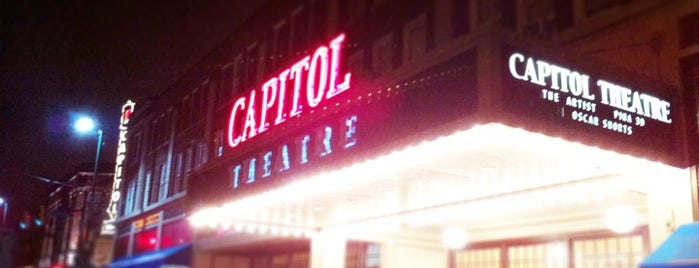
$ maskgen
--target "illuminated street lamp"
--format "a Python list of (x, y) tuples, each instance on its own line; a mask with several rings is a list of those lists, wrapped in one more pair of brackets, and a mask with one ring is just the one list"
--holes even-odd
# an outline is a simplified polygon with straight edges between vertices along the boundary
[(89, 187), (83, 203), (83, 214), (81, 220), (80, 237), (82, 240), (79, 257), (86, 263), (88, 263), (89, 257), (88, 255), (91, 250), (91, 236), (90, 231), (92, 227), (88, 222), (92, 217), (89, 206), (97, 204), (95, 196), (96, 195), (94, 187), (97, 180), (100, 155), (102, 144), (103, 132), (90, 117), (81, 117), (75, 122), (74, 126), (75, 130), (80, 133), (92, 133), (95, 129), (98, 136), (95, 160), (94, 165), (94, 171), (92, 180), (90, 180)]
[(3, 210), (3, 214), (2, 225), (4, 228), (6, 225), (6, 220), (7, 216), (8, 204), (4, 198), (0, 197), (0, 205), (2, 205), (4, 206)]
[[(76, 130), (80, 133), (89, 133), (95, 130), (96, 126), (95, 122), (91, 118), (87, 117), (80, 117), (76, 122), (74, 126)], [(98, 139), (97, 144), (95, 161), (94, 166), (94, 174), (93, 183), (97, 179), (99, 159), (100, 157), (100, 153), (102, 145), (102, 140), (103, 132), (101, 129), (97, 129)]]

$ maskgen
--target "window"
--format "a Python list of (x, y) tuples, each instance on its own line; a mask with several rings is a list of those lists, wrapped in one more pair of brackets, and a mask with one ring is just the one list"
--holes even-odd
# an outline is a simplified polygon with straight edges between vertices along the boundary
[(217, 132), (216, 130), (214, 141), (215, 151), (216, 157), (219, 157), (223, 155), (224, 147), (224, 139), (223, 130), (218, 130)]
[(245, 66), (245, 62), (243, 58), (243, 55), (239, 54), (234, 58), (232, 79), (232, 92), (235, 93), (244, 90), (243, 85), (244, 74)]
[(364, 56), (364, 52), (363, 50), (359, 50), (349, 56), (347, 61), (348, 63), (348, 68), (351, 73), (361, 74), (365, 71)]
[(504, 263), (506, 267), (518, 268), (527, 267), (550, 267), (554, 268), (579, 267), (638, 267), (644, 256), (648, 254), (646, 250), (648, 246), (644, 241), (647, 237), (647, 232), (638, 232), (624, 235), (611, 235), (571, 237), (563, 239), (556, 239), (536, 238), (528, 242), (500, 241), (497, 246), (492, 246), (493, 242), (488, 246), (471, 245), (467, 249), (456, 252), (454, 258), (456, 268), (480, 267), (499, 268)]
[(191, 111), (191, 103), (190, 105), (191, 100), (189, 99), (191, 99), (189, 95), (186, 96), (182, 98), (179, 119), (179, 124), (178, 122), (179, 130), (181, 131), (189, 127), (190, 121), (189, 122)]
[(150, 204), (150, 190), (152, 187), (152, 173), (150, 170), (146, 172), (145, 183), (144, 182), (143, 203), (144, 207)]
[[(698, 100), (699, 100), (699, 54), (694, 54), (680, 59), (680, 75), (682, 83), (682, 87)], [(699, 106), (699, 102), (697, 102), (698, 107)], [(699, 125), (699, 121), (697, 121), (698, 126)]]
[(202, 147), (200, 143), (198, 141), (195, 146), (194, 155), (194, 166), (192, 167), (196, 168), (199, 167), (202, 163)]
[(192, 165), (193, 159), (192, 160), (193, 154), (193, 152), (191, 146), (189, 149), (188, 147), (186, 151), (185, 168), (185, 172), (189, 173), (192, 169)]
[(181, 152), (176, 155), (175, 160), (175, 169), (173, 181), (171, 185), (171, 189), (169, 192), (170, 196), (178, 193), (182, 191), (183, 185), (183, 176), (184, 176), (183, 172), (184, 164), (183, 153)]
[(291, 37), (292, 35), (291, 52), (292, 58), (296, 59), (301, 56), (307, 54), (306, 50), (308, 45), (308, 34), (309, 18), (307, 10), (302, 7), (300, 7), (292, 12), (291, 25)]
[(137, 180), (133, 179), (128, 182), (126, 197), (125, 214), (130, 214), (137, 210), (139, 208), (136, 206), (137, 194), (137, 187), (138, 185)]
[(204, 116), (206, 108), (205, 107), (205, 98), (208, 86), (208, 82), (206, 82), (199, 88), (195, 89), (194, 93), (192, 94), (195, 96), (193, 105), (194, 117), (194, 121), (196, 122), (202, 120)]
[(593, 239), (577, 240), (573, 241), (573, 258), (575, 261), (575, 267), (638, 267), (642, 261), (644, 256), (648, 254), (644, 248), (643, 236), (639, 235), (625, 236)]
[(481, 25), (485, 24), (490, 21), (498, 18), (500, 9), (501, 1), (483, 0), (477, 0), (477, 25)]
[(346, 246), (345, 264), (345, 268), (376, 268), (380, 267), (380, 244), (374, 243), (361, 242), (353, 241), (349, 241)]
[(159, 179), (155, 179), (158, 177), (153, 177), (149, 172), (148, 176), (151, 178), (150, 189), (150, 190), (148, 194), (148, 205), (152, 204), (158, 201), (159, 193)]
[(115, 260), (117, 258), (126, 257), (128, 252), (128, 249), (129, 237), (127, 236), (123, 237), (121, 237), (116, 239), (114, 249), (114, 256)]
[(476, 249), (468, 250), (455, 254), (456, 267), (460, 268), (473, 267), (480, 267), (499, 268), (501, 260), (500, 252), (500, 248), (482, 248)]
[(198, 87), (191, 91), (191, 113), (190, 117), (191, 119), (190, 124), (194, 124), (200, 120), (201, 119), (199, 115), (201, 99), (201, 93)]
[(423, 55), (427, 52), (427, 40), (426, 19), (426, 15), (420, 15), (415, 19), (407, 23), (404, 29), (404, 37), (403, 62), (409, 62)]
[(325, 39), (326, 32), (327, 18), (327, 3), (328, 1), (320, 0), (311, 1), (310, 5), (311, 9), (310, 38), (311, 44), (314, 44), (315, 42), (319, 42)]
[(346, 8), (343, 10), (346, 10), (347, 23), (351, 23), (355, 22), (359, 20), (367, 14), (370, 6), (369, 0), (346, 0)]
[[(533, 244), (528, 245), (512, 246), (508, 248), (509, 263), (511, 264), (511, 267), (540, 267), (563, 268), (568, 267), (568, 254), (567, 245), (563, 242), (553, 242), (549, 243)], [(491, 265), (501, 256), (494, 254), (497, 253), (491, 250), (486, 253), (487, 259)], [(484, 267), (493, 267), (491, 266), (481, 266)], [(586, 266), (576, 266), (579, 267), (588, 267)]]
[(139, 210), (143, 205), (143, 201), (145, 193), (143, 191), (146, 186), (143, 182), (144, 178), (140, 177), (134, 182), (135, 184), (135, 188), (133, 205), (132, 210), (133, 211)]
[(224, 66), (221, 70), (220, 82), (219, 84), (217, 98), (216, 102), (216, 106), (220, 106), (228, 102), (232, 98), (233, 86), (232, 82), (233, 80), (233, 64), (229, 63)]
[(694, 12), (679, 19), (678, 23), (679, 29), (679, 42), (680, 48), (685, 48), (692, 45), (699, 45), (699, 31), (697, 28), (699, 25), (699, 12)]
[(142, 135), (143, 137), (141, 130), (127, 140), (127, 150), (126, 155), (127, 153), (127, 159), (124, 160), (128, 162), (131, 163), (135, 163), (139, 162), (139, 157), (142, 144)]
[(372, 68), (374, 72), (380, 73), (384, 73), (392, 70), (393, 66), (393, 37), (392, 32), (380, 38), (374, 42), (373, 47), (373, 61)]
[(207, 147), (205, 142), (204, 141), (200, 141), (197, 145), (198, 151), (198, 155), (199, 161), (198, 166), (205, 164), (208, 160), (208, 147)]
[(133, 255), (144, 253), (150, 251), (156, 250), (157, 243), (158, 239), (158, 234), (157, 232), (158, 228), (150, 228), (150, 229), (139, 232), (134, 235), (133, 248)]
[(631, 0), (586, 0), (588, 1), (584, 1), (585, 5), (585, 9), (586, 13), (588, 16), (614, 7), (629, 2), (633, 1)]
[(271, 55), (273, 60), (272, 61), (273, 66), (280, 65), (280, 63), (284, 63), (289, 53), (290, 39), (290, 30), (286, 22), (287, 21), (282, 20), (274, 26), (274, 32), (273, 36), (274, 42)]
[(161, 133), (160, 132), (162, 131), (158, 131), (159, 121), (156, 119), (151, 122), (151, 146), (151, 150), (155, 150), (158, 146)]
[(553, 32), (555, 14), (554, 11), (554, 4), (553, 0), (526, 0), (525, 5), (526, 21), (522, 31), (527, 35), (547, 38), (552, 36)]
[(258, 64), (260, 61), (259, 57), (258, 44), (251, 44), (247, 49), (246, 57), (245, 74), (245, 78), (244, 85), (247, 85), (247, 87), (255, 87), (257, 83), (258, 79)]
[(455, 37), (464, 34), (468, 32), (470, 27), (470, 18), (469, 14), (470, 10), (469, 7), (470, 1), (466, 0), (452, 0), (452, 22), (453, 36)]
[(168, 190), (170, 182), (168, 171), (168, 165), (164, 163), (165, 164), (161, 164), (160, 169), (160, 178), (159, 183), (160, 181), (159, 190), (159, 199), (165, 199), (168, 195)]
[(188, 223), (185, 219), (182, 219), (163, 225), (161, 245), (161, 249), (179, 245), (191, 242), (192, 237), (192, 233)]

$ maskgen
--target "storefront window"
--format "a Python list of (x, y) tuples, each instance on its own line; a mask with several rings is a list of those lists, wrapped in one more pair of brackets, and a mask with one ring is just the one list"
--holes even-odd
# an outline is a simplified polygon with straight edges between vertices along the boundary
[[(466, 250), (461, 251), (454, 254), (454, 261), (457, 268), (483, 267), (488, 268), (498, 268), (504, 265), (511, 268), (538, 267), (564, 268), (569, 267), (637, 267), (647, 254), (644, 239), (645, 233), (635, 233), (627, 235), (586, 237), (541, 241), (545, 238), (537, 238), (532, 240), (542, 242), (524, 243), (517, 241), (506, 241), (494, 243), (498, 246), (480, 246), (476, 245)], [(571, 261), (575, 266), (570, 266)]]
[(161, 249), (179, 245), (191, 242), (192, 234), (191, 230), (186, 220), (182, 219), (171, 223), (165, 224), (162, 231)]
[(125, 237), (117, 238), (115, 242), (114, 251), (114, 258), (121, 258), (127, 256), (128, 250), (128, 246), (129, 238), (130, 237), (126, 236)]
[(595, 239), (579, 240), (573, 242), (575, 267), (638, 267), (646, 254), (642, 236), (638, 235), (633, 236), (615, 237), (600, 239)]
[(485, 248), (483, 249), (476, 249), (460, 252), (456, 254), (456, 266), (460, 268), (469, 267), (500, 268), (500, 252), (499, 248)]
[(375, 243), (359, 242), (354, 241), (352, 242), (348, 242), (346, 247), (345, 266), (347, 268), (380, 268), (380, 244)]
[[(306, 268), (310, 267), (309, 252), (295, 252), (293, 253), (287, 253), (272, 255), (270, 260), (271, 260), (271, 268)], [(266, 259), (264, 257), (260, 258), (258, 256), (258, 260)], [(270, 267), (269, 265), (265, 265), (265, 267)]]
[(150, 228), (150, 229), (142, 231), (138, 233), (134, 236), (133, 247), (133, 255), (141, 254), (147, 252), (151, 251), (156, 250), (157, 240), (158, 239), (157, 232), (157, 228)]
[[(568, 252), (566, 244), (563, 242), (553, 242), (551, 243), (514, 246), (508, 248), (508, 253), (509, 257), (508, 261), (511, 268), (538, 267), (565, 268), (568, 264), (568, 260), (567, 256)], [(491, 268), (496, 266), (487, 266)]]

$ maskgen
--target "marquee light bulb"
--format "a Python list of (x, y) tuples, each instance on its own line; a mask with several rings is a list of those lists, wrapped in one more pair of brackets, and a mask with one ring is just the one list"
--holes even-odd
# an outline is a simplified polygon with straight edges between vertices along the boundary
[(467, 244), (468, 238), (467, 234), (463, 229), (456, 227), (449, 227), (443, 231), (442, 236), (442, 242), (445, 247), (449, 249), (459, 249), (463, 247)]
[(616, 206), (606, 211), (605, 217), (605, 221), (609, 229), (617, 233), (623, 234), (624, 233), (628, 233), (633, 230), (636, 226), (638, 221), (638, 215), (635, 210), (629, 207), (623, 206)]

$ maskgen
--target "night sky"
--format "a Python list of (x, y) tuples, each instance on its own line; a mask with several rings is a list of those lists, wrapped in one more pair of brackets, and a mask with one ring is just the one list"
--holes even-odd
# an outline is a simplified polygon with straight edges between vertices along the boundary
[(252, 13), (251, 2), (258, 6), (262, 1), (230, 1), (218, 0), (204, 4), (197, 1), (76, 1), (32, 1), (11, 0), (0, 3), (0, 97), (0, 196), (10, 200), (11, 223), (24, 211), (34, 211), (44, 202), (49, 190), (56, 186), (34, 179), (33, 175), (64, 181), (80, 163), (95, 162), (96, 135), (77, 135), (72, 131), (71, 124), (76, 115), (85, 114), (95, 116), (104, 132), (104, 144), (101, 162), (115, 162), (120, 106), (129, 99), (135, 100), (138, 110), (138, 101), (163, 91), (228, 35), (241, 22)]

